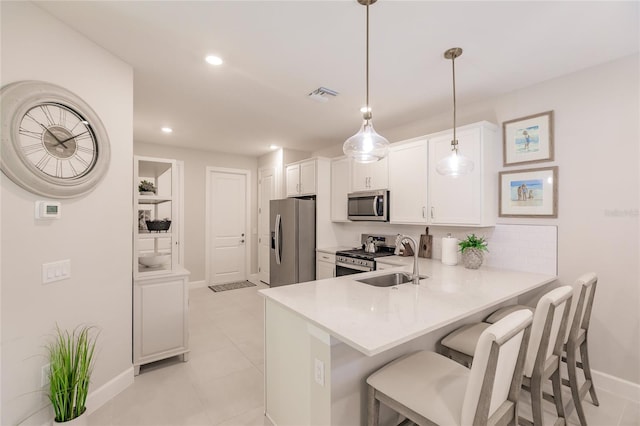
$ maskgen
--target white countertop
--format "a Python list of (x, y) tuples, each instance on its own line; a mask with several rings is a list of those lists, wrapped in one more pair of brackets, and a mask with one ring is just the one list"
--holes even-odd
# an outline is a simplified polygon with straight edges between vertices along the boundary
[(372, 356), (515, 297), (555, 280), (556, 276), (504, 270), (483, 266), (477, 270), (469, 270), (460, 265), (454, 266), (443, 265), (439, 260), (421, 259), (419, 263), (420, 274), (429, 276), (417, 286), (409, 283), (393, 287), (374, 287), (354, 280), (399, 271), (411, 271), (413, 258), (389, 257), (382, 262), (389, 263), (401, 262), (410, 264), (396, 268), (260, 290), (263, 296), (286, 307), (336, 338), (368, 356)]

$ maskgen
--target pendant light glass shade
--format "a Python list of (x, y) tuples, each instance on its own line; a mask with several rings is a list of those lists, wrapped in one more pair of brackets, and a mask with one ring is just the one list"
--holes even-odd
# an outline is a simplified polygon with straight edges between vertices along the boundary
[(363, 112), (363, 123), (360, 129), (357, 133), (346, 140), (343, 146), (343, 150), (344, 154), (360, 163), (370, 163), (378, 161), (383, 158), (388, 154), (389, 144), (388, 140), (375, 131), (371, 120), (372, 116), (369, 101), (369, 6), (377, 0), (357, 0), (359, 4), (366, 6), (366, 106)]
[(450, 48), (444, 54), (444, 58), (452, 60), (453, 90), (453, 138), (451, 142), (451, 153), (437, 162), (436, 167), (436, 171), (440, 174), (445, 176), (454, 177), (470, 173), (474, 170), (474, 165), (473, 161), (459, 152), (458, 147), (458, 141), (456, 138), (456, 103), (455, 80), (455, 59), (461, 55), (463, 51), (461, 48)]
[(365, 119), (360, 129), (357, 133), (346, 140), (343, 146), (343, 152), (348, 156), (352, 158), (357, 162), (362, 163), (370, 163), (378, 161), (383, 158), (388, 154), (389, 147), (389, 143), (387, 139), (377, 133), (374, 128), (371, 121)]
[(457, 145), (457, 140), (454, 148), (452, 149), (451, 154), (438, 161), (436, 165), (436, 169), (439, 174), (452, 177), (456, 177), (465, 174), (471, 173), (474, 168), (474, 164), (472, 160), (458, 152)]

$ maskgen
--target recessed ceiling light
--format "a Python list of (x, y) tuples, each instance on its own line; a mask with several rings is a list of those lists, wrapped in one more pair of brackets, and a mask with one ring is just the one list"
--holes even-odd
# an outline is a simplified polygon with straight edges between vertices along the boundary
[(220, 57), (212, 55), (208, 55), (205, 59), (206, 62), (212, 65), (220, 65), (224, 62), (223, 61)]
[(274, 150), (280, 148), (277, 145), (271, 144), (269, 147), (270, 150)]
[(162, 127), (161, 130), (162, 132), (167, 133), (172, 133), (173, 131), (173, 129), (169, 127)]

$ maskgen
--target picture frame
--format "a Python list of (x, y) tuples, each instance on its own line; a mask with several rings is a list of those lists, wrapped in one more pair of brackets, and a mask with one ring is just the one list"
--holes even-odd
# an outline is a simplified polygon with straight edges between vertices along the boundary
[(552, 110), (541, 113), (527, 116), (503, 122), (503, 163), (504, 167), (519, 164), (524, 164), (551, 161), (554, 159), (554, 115)]
[(557, 218), (558, 214), (558, 166), (499, 172), (499, 217)]

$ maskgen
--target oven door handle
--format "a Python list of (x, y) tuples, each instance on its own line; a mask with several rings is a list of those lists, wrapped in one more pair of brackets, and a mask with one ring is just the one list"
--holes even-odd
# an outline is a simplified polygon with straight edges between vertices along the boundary
[(365, 266), (352, 264), (346, 263), (336, 262), (335, 266), (338, 266), (346, 268), (360, 271), (365, 272), (369, 272), (374, 271), (370, 268)]

